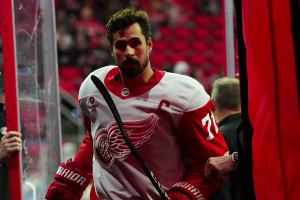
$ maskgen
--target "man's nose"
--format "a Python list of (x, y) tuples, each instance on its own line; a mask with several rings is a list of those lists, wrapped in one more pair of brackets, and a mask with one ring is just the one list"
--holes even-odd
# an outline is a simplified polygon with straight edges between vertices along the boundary
[(131, 45), (127, 45), (125, 51), (125, 56), (128, 57), (132, 57), (134, 54), (134, 49), (129, 46)]

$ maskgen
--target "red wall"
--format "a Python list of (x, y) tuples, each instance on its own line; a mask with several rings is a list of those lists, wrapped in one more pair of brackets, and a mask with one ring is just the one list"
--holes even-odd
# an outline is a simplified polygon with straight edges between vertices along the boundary
[(253, 139), (253, 172), (255, 192), (258, 200), (277, 199), (300, 199), (300, 170), (298, 169), (300, 165), (300, 125), (296, 75), (294, 59), (293, 42), (291, 30), (291, 14), (289, 1), (285, 0), (244, 0), (243, 5), (244, 35), (247, 52), (247, 63), (249, 87), (249, 117), (254, 130)]

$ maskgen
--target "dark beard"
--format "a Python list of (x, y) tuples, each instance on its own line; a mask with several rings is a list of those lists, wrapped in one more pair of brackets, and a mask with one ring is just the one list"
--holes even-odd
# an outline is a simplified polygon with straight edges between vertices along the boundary
[[(119, 66), (120, 71), (130, 78), (134, 78), (138, 76), (147, 66), (149, 62), (149, 58), (146, 54), (146, 58), (144, 62), (142, 64), (138, 59), (132, 58), (124, 60), (121, 66)], [(124, 67), (127, 63), (131, 63), (132, 62), (137, 64), (137, 67)]]

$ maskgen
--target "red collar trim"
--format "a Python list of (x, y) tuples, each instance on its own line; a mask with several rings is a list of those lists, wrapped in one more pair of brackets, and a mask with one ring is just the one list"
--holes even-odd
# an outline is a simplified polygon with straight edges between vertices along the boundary
[(152, 69), (156, 72), (155, 73), (154, 77), (144, 84), (129, 88), (128, 88), (124, 85), (121, 84), (121, 80), (120, 76), (118, 80), (115, 79), (116, 76), (120, 75), (119, 67), (115, 67), (109, 71), (104, 80), (105, 85), (110, 92), (122, 99), (125, 99), (140, 95), (148, 91), (158, 84), (165, 74), (165, 72), (161, 70)]

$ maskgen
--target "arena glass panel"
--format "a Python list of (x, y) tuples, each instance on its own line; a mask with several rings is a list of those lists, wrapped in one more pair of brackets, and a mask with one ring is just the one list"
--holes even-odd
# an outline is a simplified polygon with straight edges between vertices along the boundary
[(22, 160), (22, 193), (23, 199), (27, 200), (43, 199), (61, 161), (60, 105), (59, 101), (58, 76), (56, 49), (55, 25), (54, 16), (54, 1), (44, 0), (26, 1), (28, 0), (19, 0), (13, 2), (14, 8), (16, 51), (18, 87), (19, 95), (18, 94), (20, 120), (23, 143)]

